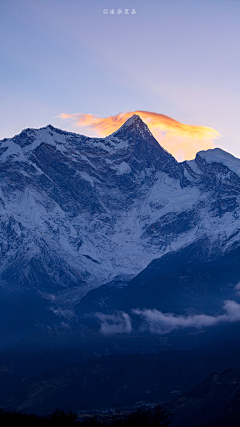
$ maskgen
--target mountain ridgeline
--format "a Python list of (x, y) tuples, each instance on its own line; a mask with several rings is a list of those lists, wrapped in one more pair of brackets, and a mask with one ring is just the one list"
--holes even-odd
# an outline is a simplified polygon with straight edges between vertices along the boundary
[[(78, 312), (105, 309), (130, 309), (147, 304), (147, 308), (174, 310), (199, 307), (195, 293), (212, 293), (215, 297), (219, 290), (213, 270), (218, 271), (218, 261), (221, 267), (235, 263), (231, 279), (221, 276), (221, 290), (237, 284), (240, 279), (238, 268), (240, 234), (240, 160), (218, 148), (197, 153), (195, 160), (179, 163), (159, 145), (144, 122), (135, 114), (116, 132), (105, 138), (92, 138), (56, 129), (50, 125), (40, 129), (26, 129), (13, 138), (0, 140), (0, 216), (0, 247), (1, 253), (0, 270), (1, 300), (2, 310), (11, 322), (12, 314), (8, 304), (33, 306), (37, 304), (35, 325), (43, 315), (49, 317), (56, 315), (69, 319), (74, 317), (76, 307)], [(189, 278), (181, 281), (181, 271), (187, 271)], [(199, 270), (207, 272), (210, 267), (211, 273), (193, 273)]]

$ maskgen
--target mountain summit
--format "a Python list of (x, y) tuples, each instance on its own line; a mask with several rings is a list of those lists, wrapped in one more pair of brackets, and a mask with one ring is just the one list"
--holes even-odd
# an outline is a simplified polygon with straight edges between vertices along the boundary
[(142, 120), (138, 115), (135, 114), (127, 120), (117, 131), (112, 134), (113, 135), (117, 137), (123, 136), (121, 137), (126, 140), (127, 133), (130, 132), (140, 133), (146, 137), (152, 136), (152, 135), (148, 127)]
[(117, 131), (112, 134), (109, 138), (113, 137), (118, 138), (122, 140), (128, 140), (137, 143), (142, 142), (146, 142), (160, 152), (164, 151), (164, 153), (169, 156), (171, 155), (165, 151), (159, 144), (150, 131), (148, 127), (142, 120), (138, 115), (135, 114), (127, 120)]

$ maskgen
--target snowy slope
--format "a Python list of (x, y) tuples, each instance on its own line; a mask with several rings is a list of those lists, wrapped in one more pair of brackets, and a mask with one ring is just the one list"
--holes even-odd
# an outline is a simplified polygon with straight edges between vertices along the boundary
[(111, 280), (117, 276), (134, 276), (145, 268), (152, 260), (206, 236), (211, 244), (211, 253), (227, 251), (239, 244), (240, 221), (239, 216), (240, 174), (240, 160), (218, 149), (198, 153), (195, 160), (179, 163), (158, 144), (147, 127), (138, 116), (134, 115), (116, 132), (106, 138), (90, 138), (54, 128), (50, 125), (41, 129), (27, 129), (13, 138), (0, 141), (0, 247), (1, 253), (0, 270), (2, 287), (37, 289), (49, 297), (63, 290), (70, 300), (77, 300), (89, 290)]

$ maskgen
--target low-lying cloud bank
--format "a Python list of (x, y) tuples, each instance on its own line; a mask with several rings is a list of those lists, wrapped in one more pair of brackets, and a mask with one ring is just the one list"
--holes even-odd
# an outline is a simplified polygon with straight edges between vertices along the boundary
[[(240, 321), (240, 304), (232, 300), (225, 300), (223, 307), (225, 313), (217, 316), (212, 316), (204, 314), (196, 315), (189, 315), (185, 316), (172, 313), (163, 313), (155, 309), (132, 309), (133, 314), (141, 317), (142, 323), (140, 327), (141, 331), (148, 331), (151, 333), (156, 333), (161, 335), (166, 334), (174, 330), (188, 328), (190, 327), (199, 329), (203, 327), (213, 326), (222, 323), (231, 323)], [(133, 331), (132, 320), (128, 314), (124, 312), (116, 312), (113, 314), (96, 313), (95, 317), (100, 321), (100, 332), (106, 335), (110, 334), (129, 333)]]
[(180, 315), (176, 315), (172, 313), (167, 313), (165, 314), (155, 309), (151, 310), (146, 309), (144, 310), (138, 310), (140, 309), (133, 310), (133, 313), (142, 317), (144, 321), (142, 326), (142, 330), (148, 330), (152, 333), (165, 334), (170, 332), (176, 329), (181, 329), (189, 327), (198, 328), (206, 327), (216, 325), (220, 323), (227, 322), (235, 322), (240, 321), (240, 304), (234, 301), (228, 300), (224, 302), (223, 307), (226, 313), (221, 315), (215, 316), (210, 316), (205, 314), (184, 316)]

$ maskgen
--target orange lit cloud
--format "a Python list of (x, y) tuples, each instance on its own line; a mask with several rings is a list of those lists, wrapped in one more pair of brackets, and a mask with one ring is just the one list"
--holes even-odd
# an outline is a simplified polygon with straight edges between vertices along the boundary
[(134, 114), (138, 114), (141, 118), (148, 126), (154, 136), (162, 146), (176, 158), (181, 161), (193, 159), (198, 151), (215, 148), (213, 141), (221, 137), (221, 135), (211, 127), (190, 125), (183, 124), (165, 115), (152, 112), (143, 111), (138, 111), (122, 113), (116, 115), (103, 118), (88, 114), (60, 114), (59, 118), (66, 119), (73, 119), (78, 126), (87, 128), (95, 131), (100, 136), (106, 136), (116, 131)]

